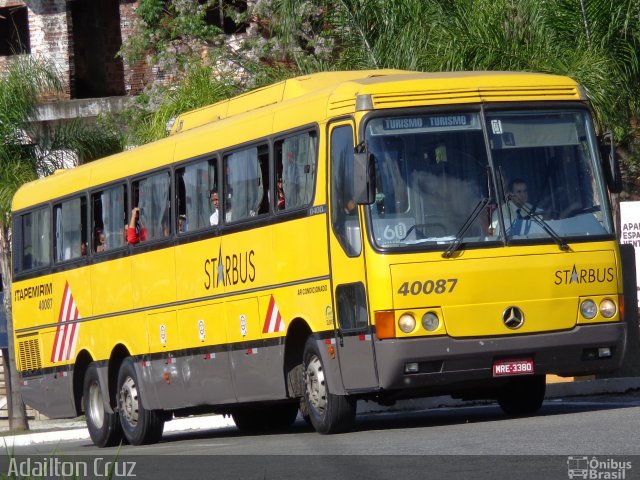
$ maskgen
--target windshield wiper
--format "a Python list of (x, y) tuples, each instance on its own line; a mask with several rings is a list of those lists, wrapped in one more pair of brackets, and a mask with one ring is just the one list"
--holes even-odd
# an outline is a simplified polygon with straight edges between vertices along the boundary
[(570, 251), (570, 247), (552, 228), (545, 220), (540, 217), (529, 207), (517, 197), (513, 194), (510, 193), (506, 195), (508, 201), (512, 201), (516, 206), (527, 214), (527, 218), (531, 219), (547, 233), (557, 244), (562, 251)]
[(464, 235), (483, 210), (490, 200), (488, 197), (485, 197), (480, 200), (474, 209), (468, 217), (456, 235), (454, 240), (449, 246), (442, 254), (442, 258), (450, 258), (457, 249), (459, 248), (463, 241)]

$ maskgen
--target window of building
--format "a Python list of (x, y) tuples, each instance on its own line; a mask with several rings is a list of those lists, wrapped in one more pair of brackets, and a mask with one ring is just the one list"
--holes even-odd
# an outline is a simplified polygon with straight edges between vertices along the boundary
[[(247, 4), (246, 0), (216, 0), (211, 7), (207, 9), (205, 16), (205, 22), (209, 25), (213, 25), (222, 29), (224, 33), (228, 35), (236, 33), (245, 33), (249, 24), (241, 19), (246, 18)], [(199, 0), (202, 5), (207, 0)]]
[(30, 42), (27, 6), (15, 6), (0, 8), (0, 56), (8, 56), (18, 54), (30, 53)]

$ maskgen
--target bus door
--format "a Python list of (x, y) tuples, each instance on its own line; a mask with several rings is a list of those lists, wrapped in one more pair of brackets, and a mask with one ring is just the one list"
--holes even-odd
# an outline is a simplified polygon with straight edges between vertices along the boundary
[(361, 220), (352, 196), (353, 186), (352, 160), (354, 152), (354, 127), (352, 122), (340, 122), (332, 125), (330, 131), (330, 217), (331, 221), (330, 246), (330, 261), (334, 302), (334, 318), (335, 338), (343, 384), (346, 391), (356, 391), (360, 389), (370, 389), (378, 385), (372, 336), (365, 291), (365, 269), (362, 243)]

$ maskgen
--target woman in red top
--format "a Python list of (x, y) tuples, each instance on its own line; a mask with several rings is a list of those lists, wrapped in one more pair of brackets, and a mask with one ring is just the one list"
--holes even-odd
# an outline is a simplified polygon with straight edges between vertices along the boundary
[(141, 223), (140, 218), (140, 209), (137, 207), (133, 207), (130, 222), (127, 229), (127, 240), (129, 244), (136, 244), (147, 239), (147, 229)]

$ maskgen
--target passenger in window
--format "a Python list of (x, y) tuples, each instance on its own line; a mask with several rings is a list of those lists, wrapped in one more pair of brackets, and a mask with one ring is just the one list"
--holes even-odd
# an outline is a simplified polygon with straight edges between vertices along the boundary
[(277, 181), (277, 209), (280, 210), (284, 210), (285, 208), (285, 196), (283, 186), (283, 181), (280, 177)]
[(385, 194), (378, 188), (377, 183), (376, 188), (375, 203), (376, 211), (378, 215), (383, 216), (385, 213)]
[(102, 229), (98, 229), (97, 232), (97, 239), (96, 252), (104, 252), (106, 249), (106, 237), (104, 232)]
[(231, 199), (229, 198), (228, 197), (225, 203), (225, 210), (226, 208), (225, 215), (225, 220), (226, 222), (230, 222), (233, 218), (232, 214), (232, 210)]
[(187, 224), (186, 215), (179, 215), (178, 220), (178, 232), (181, 233), (185, 233), (187, 230)]
[(170, 235), (171, 231), (170, 224), (167, 216), (164, 216), (161, 222), (161, 227), (162, 233), (164, 237), (168, 237)]
[(147, 230), (143, 223), (141, 219), (141, 215), (140, 208), (134, 207), (132, 210), (130, 222), (127, 229), (127, 239), (128, 243), (134, 245), (142, 241), (146, 241), (147, 237)]
[(87, 254), (87, 243), (85, 242), (81, 242), (80, 250), (81, 252), (81, 256), (86, 256)]
[(357, 206), (354, 200), (353, 199), (349, 199), (344, 208), (345, 213), (348, 215), (355, 215), (357, 212)]
[(210, 217), (210, 226), (218, 225), (219, 221), (219, 198), (217, 190), (213, 189), (210, 192), (210, 198), (212, 206), (212, 213)]

